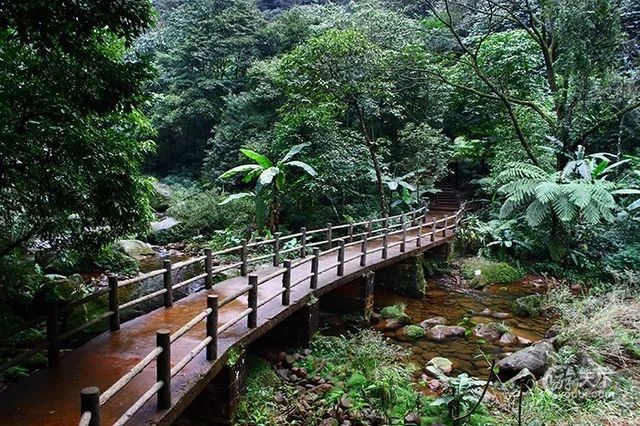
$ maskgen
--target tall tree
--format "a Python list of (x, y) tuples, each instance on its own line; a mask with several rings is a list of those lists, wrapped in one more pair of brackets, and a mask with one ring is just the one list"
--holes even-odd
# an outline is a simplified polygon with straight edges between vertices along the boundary
[(148, 123), (137, 110), (142, 100), (143, 84), (153, 75), (148, 62), (132, 54), (130, 45), (152, 23), (153, 11), (148, 0), (123, 0), (118, 2), (57, 0), (0, 2), (0, 174), (0, 256), (37, 238), (47, 240), (50, 244), (85, 243), (95, 247), (105, 241), (141, 229), (148, 215), (147, 186), (139, 171), (141, 161), (152, 145), (139, 139), (149, 132)]

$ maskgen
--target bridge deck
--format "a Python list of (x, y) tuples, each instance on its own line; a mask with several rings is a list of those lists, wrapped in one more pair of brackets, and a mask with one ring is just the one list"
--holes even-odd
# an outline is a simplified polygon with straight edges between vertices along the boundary
[[(236, 277), (214, 285), (214, 289), (200, 291), (175, 302), (172, 308), (161, 308), (122, 324), (121, 331), (103, 333), (79, 348), (65, 355), (58, 367), (42, 369), (0, 393), (0, 425), (76, 425), (80, 418), (79, 395), (83, 387), (96, 386), (104, 391), (127, 372), (139, 361), (155, 348), (155, 331), (164, 327), (174, 332), (205, 309), (207, 294), (218, 294), (222, 299), (247, 283), (247, 277)], [(334, 269), (319, 276), (318, 289), (311, 291), (307, 281), (291, 289), (291, 305), (283, 306), (279, 297), (258, 308), (258, 328), (247, 329), (246, 320), (241, 320), (218, 337), (218, 360), (207, 362), (203, 351), (172, 379), (172, 407), (168, 410), (157, 411), (155, 396), (130, 420), (130, 424), (171, 423), (215, 375), (224, 364), (230, 347), (254, 340), (306, 303), (312, 294), (319, 296), (361, 275), (364, 269), (378, 269), (441, 244), (452, 237), (452, 230), (444, 237), (440, 229), (435, 241), (430, 241), (430, 235), (425, 228), (421, 247), (416, 247), (415, 241), (409, 242), (403, 254), (398, 246), (388, 249), (388, 259), (382, 259), (380, 251), (367, 255), (367, 267), (360, 267), (358, 258), (346, 263), (344, 276), (339, 277)], [(157, 380), (154, 361), (101, 408), (102, 424), (112, 424)], [(205, 338), (205, 325), (201, 323), (171, 345), (172, 366)], [(247, 308), (246, 294), (219, 309), (219, 325), (223, 324)], [(282, 288), (282, 278), (278, 277), (259, 285), (258, 301), (264, 300)], [(310, 264), (292, 270), (292, 284), (309, 272)], [(332, 253), (320, 258), (320, 270), (336, 261), (336, 254)], [(344, 251), (347, 259), (361, 251), (359, 246), (351, 246)], [(277, 270), (274, 266), (256, 271), (259, 276), (265, 276)], [(369, 249), (382, 246), (381, 238), (369, 242)], [(399, 234), (389, 238), (389, 244), (400, 240)], [(408, 238), (415, 237), (415, 233), (407, 233)]]

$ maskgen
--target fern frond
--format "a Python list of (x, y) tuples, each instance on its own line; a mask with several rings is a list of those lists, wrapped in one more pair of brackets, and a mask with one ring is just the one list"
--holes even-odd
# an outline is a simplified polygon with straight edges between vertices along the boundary
[(575, 208), (568, 198), (564, 194), (556, 199), (552, 202), (553, 209), (555, 213), (561, 221), (566, 222), (570, 222), (574, 218), (575, 214)]
[(548, 204), (543, 203), (536, 199), (529, 205), (526, 211), (526, 218), (529, 226), (534, 227), (538, 226), (548, 217), (550, 213), (550, 209)]

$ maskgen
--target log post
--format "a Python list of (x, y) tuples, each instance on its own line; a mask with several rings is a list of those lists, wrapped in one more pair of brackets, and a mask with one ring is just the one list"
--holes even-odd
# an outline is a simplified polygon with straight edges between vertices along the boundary
[(313, 257), (311, 263), (311, 271), (312, 275), (310, 281), (310, 289), (317, 289), (319, 271), (319, 267), (320, 249), (314, 246), (313, 251)]
[(363, 233), (362, 236), (361, 251), (360, 264), (361, 268), (366, 266), (367, 254), (367, 248), (368, 244), (367, 237), (367, 233)]
[(302, 227), (300, 233), (301, 231), (301, 242), (300, 257), (305, 259), (306, 255), (306, 246), (307, 232), (306, 227)]
[(290, 293), (291, 275), (292, 263), (290, 260), (286, 260), (283, 262), (285, 270), (283, 274), (283, 288), (284, 290), (282, 294), (282, 305), (290, 305)]
[(165, 291), (164, 296), (164, 307), (168, 308), (173, 305), (173, 288), (172, 267), (171, 260), (167, 259), (163, 261), (163, 266), (165, 270), (163, 277), (163, 282)]
[(280, 238), (282, 234), (282, 232), (276, 232), (274, 236), (274, 251), (273, 262), (273, 266), (279, 266), (280, 262)]
[(108, 301), (109, 309), (112, 313), (109, 319), (110, 331), (118, 331), (120, 328), (120, 316), (119, 312), (118, 289), (118, 280), (117, 275), (113, 274), (109, 274), (108, 277), (109, 292), (108, 297)]
[(156, 378), (157, 382), (162, 382), (162, 385), (157, 393), (157, 405), (159, 410), (168, 409), (171, 407), (171, 354), (170, 331), (166, 329), (161, 329), (156, 332), (156, 345), (163, 349), (157, 357), (156, 366)]
[(207, 337), (211, 337), (211, 341), (207, 344), (206, 351), (206, 359), (210, 361), (217, 359), (217, 341), (218, 319), (218, 295), (208, 295), (207, 300), (207, 306), (211, 311), (206, 318), (206, 333)]
[(247, 275), (248, 267), (248, 257), (247, 240), (243, 238), (240, 256), (241, 257), (240, 274), (241, 276), (245, 276)]
[(213, 285), (213, 272), (212, 274), (213, 266), (213, 262), (212, 251), (209, 247), (204, 250), (205, 258), (205, 270), (206, 274), (205, 281), (205, 289), (211, 289)]
[(343, 276), (344, 274), (345, 256), (345, 243), (344, 239), (340, 239), (339, 242), (338, 258), (337, 273), (338, 276)]
[(258, 291), (258, 274), (249, 274), (249, 286), (251, 287), (248, 291), (248, 308), (252, 309), (248, 315), (247, 320), (248, 328), (257, 328), (257, 313)]
[(58, 318), (58, 300), (54, 299), (49, 303), (46, 322), (46, 335), (48, 343), (47, 354), (49, 367), (55, 367), (59, 365), (60, 359), (59, 323)]
[(90, 426), (99, 426), (101, 422), (100, 415), (100, 393), (98, 387), (86, 387), (81, 390), (80, 399), (80, 412), (81, 416), (86, 412), (91, 412), (91, 418), (88, 424)]
[(327, 245), (327, 249), (331, 249), (332, 247), (332, 223), (328, 222), (327, 225), (326, 237), (328, 241)]

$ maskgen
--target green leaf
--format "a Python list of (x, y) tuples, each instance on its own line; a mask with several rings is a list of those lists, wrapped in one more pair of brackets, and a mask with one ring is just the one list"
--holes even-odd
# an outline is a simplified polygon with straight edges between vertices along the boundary
[(239, 173), (241, 173), (258, 169), (262, 168), (261, 167), (261, 166), (254, 164), (250, 164), (246, 165), (241, 165), (233, 168), (225, 172), (221, 175), (220, 174), (219, 179), (225, 179), (233, 176)]
[(275, 176), (279, 173), (280, 173), (280, 169), (277, 167), (270, 167), (262, 172), (260, 175), (258, 182), (259, 186), (265, 186), (271, 184)]
[(301, 161), (297, 161), (296, 160), (286, 163), (287, 166), (291, 166), (298, 167), (302, 169), (311, 176), (315, 176), (318, 174), (317, 173), (313, 167), (306, 163)]
[(247, 197), (252, 197), (256, 194), (248, 192), (244, 192), (246, 193), (241, 193), (233, 194), (227, 197), (226, 199), (219, 203), (219, 205), (224, 205), (232, 201)]
[(300, 152), (306, 147), (310, 145), (309, 143), (304, 143), (302, 144), (296, 145), (290, 149), (288, 153), (279, 161), (279, 164), (285, 163), (287, 162), (296, 155)]
[(246, 156), (247, 157), (255, 161), (262, 167), (264, 168), (268, 168), (273, 166), (273, 164), (267, 157), (252, 150), (246, 149), (240, 149), (240, 152)]
[(640, 195), (640, 190), (636, 189), (632, 189), (628, 188), (629, 189), (622, 189), (611, 191), (611, 194), (616, 195)]

